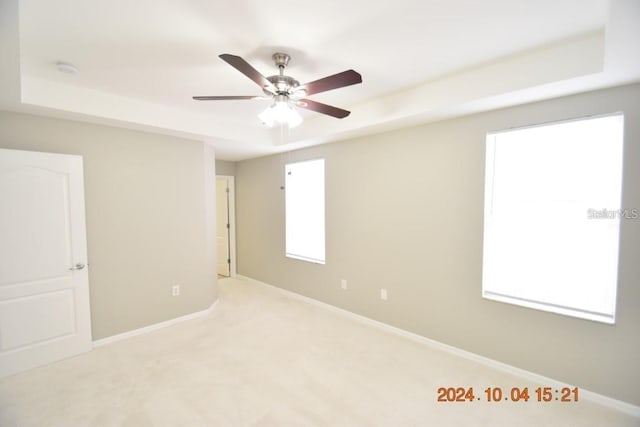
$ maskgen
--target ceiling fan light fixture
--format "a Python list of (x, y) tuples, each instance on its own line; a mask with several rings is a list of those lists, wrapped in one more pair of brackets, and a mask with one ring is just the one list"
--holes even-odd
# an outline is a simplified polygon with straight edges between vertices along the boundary
[[(229, 54), (220, 54), (220, 58), (260, 86), (268, 99), (272, 98), (274, 103), (258, 115), (263, 124), (272, 127), (276, 124), (286, 125), (290, 128), (300, 125), (303, 119), (294, 107), (302, 108), (340, 119), (349, 116), (350, 112), (333, 106), (307, 99), (307, 95), (311, 95), (360, 83), (362, 82), (362, 76), (352, 69), (316, 80), (302, 85), (295, 79), (284, 74), (284, 70), (290, 60), (290, 56), (284, 53), (275, 53), (272, 57), (280, 73), (268, 77), (264, 76), (241, 57)], [(192, 96), (196, 101), (264, 99), (264, 97), (250, 96)]]
[(301, 124), (303, 120), (299, 113), (291, 106), (286, 96), (279, 95), (274, 103), (257, 116), (262, 123), (272, 128), (276, 124), (288, 125), (289, 128), (293, 128)]

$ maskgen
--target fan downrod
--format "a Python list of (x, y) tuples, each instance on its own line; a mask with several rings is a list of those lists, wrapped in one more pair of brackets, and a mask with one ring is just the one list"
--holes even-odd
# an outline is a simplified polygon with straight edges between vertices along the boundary
[[(275, 95), (285, 95), (287, 98), (293, 95), (293, 94), (300, 85), (299, 81), (291, 77), (284, 74), (284, 70), (291, 58), (287, 53), (277, 52), (272, 55), (272, 58), (279, 69), (279, 74), (267, 77), (267, 80), (275, 86), (276, 90)], [(307, 92), (302, 90), (297, 94), (299, 98), (304, 96)], [(263, 89), (266, 94), (271, 96), (274, 95), (266, 89)]]

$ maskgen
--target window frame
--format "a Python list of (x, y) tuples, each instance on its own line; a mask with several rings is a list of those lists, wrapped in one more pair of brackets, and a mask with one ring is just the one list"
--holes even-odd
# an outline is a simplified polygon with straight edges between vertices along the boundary
[[(582, 117), (496, 131), (487, 132), (485, 150), (485, 181), (483, 235), (482, 288), (482, 298), (559, 314), (610, 324), (615, 324), (617, 300), (617, 291), (619, 275), (621, 225), (624, 218), (624, 211), (622, 201), (623, 196), (624, 136), (624, 112), (616, 112), (607, 114)], [(615, 135), (616, 139), (616, 150), (619, 149), (620, 157), (615, 159), (615, 168), (619, 174), (616, 179), (618, 194), (610, 195), (617, 200), (618, 206), (612, 206), (619, 209), (616, 224), (607, 226), (616, 230), (611, 232), (611, 240), (615, 239), (615, 270), (606, 291), (612, 300), (610, 311), (592, 311), (584, 306), (568, 306), (547, 301), (541, 301), (522, 297), (523, 293), (512, 290), (511, 294), (506, 294), (494, 291), (501, 286), (493, 286), (489, 281), (487, 270), (496, 267), (495, 253), (488, 254), (488, 241), (495, 237), (490, 233), (498, 233), (493, 228), (491, 211), (494, 201), (494, 182), (489, 182), (494, 179), (496, 164), (491, 154), (495, 155), (496, 136), (509, 133), (532, 129), (607, 118), (619, 118), (620, 123)], [(593, 220), (591, 215), (593, 208), (584, 213), (585, 218)], [(561, 292), (555, 295), (556, 301)], [(488, 269), (488, 263), (494, 263)]]
[[(285, 197), (285, 257), (288, 258), (322, 265), (326, 264), (326, 159), (321, 157), (297, 161), (288, 162), (284, 165)], [(320, 183), (315, 183), (320, 186), (314, 190), (321, 190), (320, 200), (306, 200), (308, 208), (315, 205), (322, 209), (321, 218), (316, 218), (316, 222), (311, 221), (310, 218), (303, 219), (297, 218), (294, 225), (291, 223), (292, 209), (290, 197), (296, 197), (290, 193), (295, 184), (291, 182), (290, 176), (291, 168), (297, 169), (302, 165), (312, 163), (316, 164), (320, 163), (322, 170), (322, 178)], [(294, 238), (292, 234), (297, 231), (300, 232), (307, 233), (306, 237), (310, 239), (315, 239), (320, 246), (309, 252), (301, 251), (298, 238)], [(301, 223), (305, 223), (308, 225), (301, 231)], [(309, 197), (310, 195), (307, 191), (303, 197)], [(294, 215), (300, 214), (294, 211)]]

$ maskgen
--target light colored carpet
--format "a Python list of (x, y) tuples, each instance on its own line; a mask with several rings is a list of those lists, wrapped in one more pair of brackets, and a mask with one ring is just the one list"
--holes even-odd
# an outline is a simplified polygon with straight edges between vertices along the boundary
[(437, 403), (438, 387), (475, 386), (477, 396), (488, 386), (536, 388), (537, 384), (523, 384), (523, 380), (358, 322), (334, 312), (291, 298), (272, 289), (236, 279), (220, 280), (220, 301), (211, 315), (98, 348), (87, 354), (0, 380), (0, 426), (432, 426), (638, 426), (639, 420), (586, 401), (574, 403), (498, 402)]

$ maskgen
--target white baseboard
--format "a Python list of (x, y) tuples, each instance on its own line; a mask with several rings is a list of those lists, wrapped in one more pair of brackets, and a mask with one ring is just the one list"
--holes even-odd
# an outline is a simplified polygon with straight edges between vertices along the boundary
[(142, 335), (153, 331), (177, 324), (187, 320), (189, 320), (206, 316), (212, 313), (218, 301), (217, 299), (210, 307), (204, 310), (179, 317), (144, 327), (119, 334), (92, 341), (93, 348), (99, 347), (123, 340), (136, 336)]
[[(500, 371), (517, 376), (527, 381), (555, 388), (570, 387), (574, 386), (519, 368), (461, 349), (422, 336), (354, 313), (288, 290), (281, 288), (241, 275), (236, 275), (235, 279), (245, 281), (272, 289), (298, 300), (318, 306), (376, 328), (392, 333), (446, 352), (481, 364)], [(640, 418), (640, 407), (626, 402), (580, 388), (580, 398), (584, 399), (616, 410)]]

